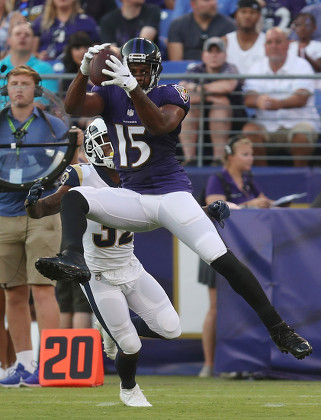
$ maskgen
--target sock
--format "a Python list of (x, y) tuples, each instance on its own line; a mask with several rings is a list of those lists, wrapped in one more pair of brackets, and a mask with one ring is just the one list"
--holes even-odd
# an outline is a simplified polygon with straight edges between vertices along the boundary
[(247, 303), (254, 309), (268, 330), (282, 321), (280, 316), (268, 299), (264, 291), (258, 281), (249, 268), (239, 261), (232, 252), (228, 249), (227, 253), (211, 263), (212, 267), (223, 276), (225, 277), (234, 291), (244, 298)]
[(135, 379), (137, 367), (137, 363), (139, 358), (139, 352), (135, 354), (129, 355), (123, 353), (118, 351), (115, 361), (115, 366), (119, 376), (121, 380), (121, 384), (122, 388), (127, 389), (131, 389), (135, 387), (136, 383)]
[(137, 331), (137, 334), (142, 337), (157, 338), (165, 339), (163, 337), (157, 333), (151, 330), (143, 319), (139, 316), (135, 316), (131, 318), (131, 320)]
[(86, 215), (89, 210), (88, 201), (77, 191), (71, 191), (63, 196), (61, 203), (62, 238), (61, 247), (61, 251), (68, 250), (78, 252), (82, 254), (84, 253), (82, 239), (87, 226), (87, 222)]
[(18, 363), (21, 363), (28, 372), (33, 373), (35, 369), (36, 363), (34, 359), (33, 350), (27, 350), (17, 353), (16, 354), (17, 362), (16, 360), (16, 365), (17, 367)]

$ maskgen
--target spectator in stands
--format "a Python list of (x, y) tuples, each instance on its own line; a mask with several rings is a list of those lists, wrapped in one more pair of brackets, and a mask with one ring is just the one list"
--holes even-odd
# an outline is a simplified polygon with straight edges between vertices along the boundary
[(98, 24), (99, 24), (101, 17), (115, 9), (118, 8), (117, 3), (115, 0), (80, 0), (81, 6), (85, 13), (89, 16), (93, 17)]
[(158, 44), (158, 36), (160, 20), (160, 9), (158, 6), (151, 4), (145, 4), (145, 0), (122, 0), (121, 8), (113, 11), (103, 16), (100, 22), (100, 26), (102, 42), (108, 42), (120, 47), (128, 40), (137, 37), (144, 37)]
[(301, 10), (307, 4), (306, 0), (265, 0), (261, 3), (264, 3), (264, 7), (262, 8), (263, 26), (262, 30), (265, 32), (269, 29), (273, 27), (278, 27), (285, 31), (289, 31), (290, 24), (297, 15)]
[(231, 31), (235, 30), (235, 23), (231, 18), (217, 13), (217, 4), (216, 0), (191, 0), (191, 4), (193, 11), (176, 19), (172, 20), (169, 28), (168, 39), (168, 55), (170, 60), (178, 61), (179, 60), (201, 60), (203, 46), (205, 39), (212, 37), (220, 37)]
[[(256, 109), (256, 120), (245, 125), (243, 129), (254, 143), (262, 143), (266, 141), (275, 145), (275, 150), (269, 148), (270, 154), (280, 153), (278, 143), (289, 143), (288, 149), (292, 156), (294, 166), (306, 166), (314, 149), (314, 144), (319, 137), (320, 129), (319, 115), (314, 105), (314, 79), (277, 79), (278, 74), (284, 75), (288, 74), (307, 75), (314, 74), (313, 69), (309, 63), (303, 58), (288, 54), (289, 43), (286, 33), (279, 28), (272, 28), (266, 32), (265, 50), (266, 56), (252, 67), (248, 75), (271, 75), (276, 77), (268, 79), (247, 79), (244, 87), (245, 95), (245, 106)], [(266, 155), (266, 151), (261, 146), (261, 154)]]
[[(218, 13), (228, 16), (233, 16), (236, 10), (237, 0), (217, 0), (217, 9)], [(191, 6), (190, 0), (175, 0), (175, 4), (173, 10), (172, 18), (175, 19), (185, 14), (189, 13), (193, 10)]]
[(213, 74), (213, 79), (205, 80), (203, 87), (198, 80), (188, 80), (180, 82), (191, 93), (191, 109), (182, 123), (182, 129), (180, 137), (185, 159), (184, 165), (196, 165), (196, 145), (198, 137), (198, 133), (200, 117), (200, 105), (203, 100), (203, 94), (202, 89), (204, 89), (205, 103), (209, 109), (209, 123), (210, 135), (213, 149), (212, 154), (213, 164), (221, 164), (221, 158), (223, 157), (224, 147), (227, 142), (230, 133), (231, 125), (231, 118), (233, 114), (232, 106), (242, 104), (241, 85), (236, 79), (215, 79), (215, 74), (238, 74), (237, 68), (226, 61), (226, 51), (224, 41), (218, 37), (213, 37), (206, 40), (203, 47), (202, 58), (202, 63), (194, 65), (187, 70), (188, 74), (202, 73)]
[(91, 38), (94, 43), (100, 42), (99, 28), (95, 20), (91, 17), (84, 14), (80, 6), (79, 0), (47, 0), (44, 9), (43, 15), (38, 17), (33, 23), (33, 27), (36, 38), (35, 49), (40, 60), (62, 60), (64, 48), (71, 34), (80, 31), (85, 31)]
[(310, 13), (301, 12), (296, 18), (291, 26), (297, 35), (298, 41), (292, 41), (289, 46), (289, 54), (296, 55), (306, 59), (310, 63), (313, 68), (315, 72), (321, 72), (321, 42), (312, 39), (313, 34), (316, 29), (316, 24), (315, 17)]
[[(12, 28), (8, 38), (9, 54), (4, 59), (0, 61), (0, 67), (5, 66), (6, 68), (4, 71), (5, 75), (15, 67), (25, 64), (31, 67), (40, 74), (54, 74), (53, 68), (50, 64), (38, 59), (33, 55), (32, 50), (34, 43), (34, 35), (30, 22), (17, 22)], [(42, 86), (54, 93), (58, 93), (58, 84), (55, 79), (42, 80)]]
[(13, 9), (20, 12), (25, 18), (28, 22), (32, 22), (39, 16), (43, 13), (44, 7), (46, 0), (7, 0), (7, 2), (11, 2), (13, 5)]
[(146, 4), (152, 4), (156, 5), (162, 9), (166, 9), (171, 10), (173, 9), (175, 4), (175, 0), (146, 0)]
[[(313, 15), (315, 19), (316, 23), (316, 30), (314, 31), (312, 39), (319, 41), (321, 41), (321, 2), (316, 0), (313, 2), (315, 3), (309, 5), (302, 8), (301, 12), (305, 13), (309, 13)], [(292, 39), (293, 35), (293, 34), (289, 35)]]
[[(261, 208), (267, 208), (271, 206), (272, 201), (265, 196), (254, 182), (252, 177), (251, 170), (253, 163), (253, 151), (252, 142), (247, 138), (243, 136), (234, 136), (225, 147), (224, 152), (224, 168), (220, 171), (210, 176), (207, 183), (204, 196), (205, 202), (200, 204), (204, 205), (214, 199), (227, 201), (231, 209), (246, 207)], [(200, 260), (198, 279), (199, 283), (207, 285), (209, 294), (209, 308), (203, 322), (202, 343), (204, 358), (204, 364), (202, 369), (199, 374), (200, 377), (208, 377), (213, 375), (216, 339), (216, 303), (217, 299), (216, 280), (216, 272), (210, 269), (204, 261)]]
[(264, 57), (264, 51), (265, 33), (257, 31), (257, 25), (261, 18), (261, 7), (258, 1), (254, 0), (239, 0), (235, 16), (235, 20), (237, 28), (236, 31), (231, 32), (224, 36), (223, 38), (227, 45), (227, 61), (236, 66), (240, 74), (247, 74), (253, 64)]
[[(84, 54), (93, 43), (91, 39), (87, 33), (83, 31), (78, 31), (73, 34), (69, 37), (68, 42), (65, 48), (63, 60), (64, 68), (64, 73), (77, 73), (80, 67), (82, 59)], [(63, 87), (63, 91), (66, 92), (72, 80), (64, 80)], [(93, 84), (88, 79), (88, 91), (92, 88)]]
[(0, 59), (4, 57), (8, 51), (8, 46), (7, 42), (8, 34), (13, 25), (19, 21), (23, 21), (26, 19), (18, 12), (14, 12), (12, 6), (9, 1), (4, 0), (0, 0)]

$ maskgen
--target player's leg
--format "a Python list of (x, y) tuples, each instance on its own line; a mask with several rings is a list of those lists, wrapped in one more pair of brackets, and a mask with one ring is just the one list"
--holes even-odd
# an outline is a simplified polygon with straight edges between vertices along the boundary
[(90, 273), (85, 263), (83, 256), (83, 246), (82, 241), (83, 235), (87, 227), (87, 217), (98, 222), (117, 229), (118, 228), (130, 231), (148, 231), (159, 227), (148, 219), (140, 201), (141, 195), (129, 190), (109, 188), (97, 189), (90, 187), (81, 187), (70, 190), (62, 199), (61, 208), (62, 232), (62, 242), (61, 246), (62, 254), (57, 257), (51, 258), (40, 258), (36, 263), (37, 269), (45, 276), (57, 280), (76, 280), (80, 282), (87, 282), (90, 278)]
[(136, 373), (141, 343), (135, 328), (131, 321), (127, 302), (120, 286), (111, 285), (102, 275), (101, 280), (96, 280), (93, 274), (91, 281), (84, 285), (83, 289), (99, 322), (114, 341), (118, 349), (115, 360), (115, 366), (121, 380), (120, 397), (124, 404), (131, 406), (151, 406), (148, 402), (136, 382)]
[[(171, 339), (179, 337), (181, 333), (180, 321), (178, 315), (164, 290), (154, 277), (143, 269), (139, 277), (135, 280), (134, 287), (130, 284), (130, 287), (122, 286), (123, 292), (127, 300), (129, 308), (133, 310), (136, 314), (140, 316), (143, 321), (139, 322), (134, 323), (136, 327), (138, 334), (145, 337), (151, 337), (149, 330), (153, 331), (156, 337), (160, 338)], [(149, 329), (146, 330), (146, 324)], [(146, 323), (144, 327), (144, 321)]]
[(135, 328), (131, 322), (128, 306), (125, 298), (119, 286), (110, 285), (102, 276), (102, 280), (98, 282), (93, 276), (92, 280), (84, 286), (84, 290), (87, 296), (97, 318), (104, 329), (114, 341), (118, 349), (115, 361), (115, 367), (121, 379), (122, 388), (133, 389), (136, 384), (135, 378), (141, 343)]
[(312, 352), (312, 348), (308, 342), (296, 334), (293, 329), (287, 326), (268, 299), (260, 284), (252, 272), (236, 258), (232, 251), (227, 249), (210, 219), (205, 214), (191, 194), (180, 192), (165, 195), (159, 210), (159, 222), (180, 239), (218, 272), (225, 277), (235, 292), (242, 296), (245, 300), (256, 312), (268, 330), (271, 336), (281, 351), (290, 352), (294, 357), (301, 359), (308, 355)]

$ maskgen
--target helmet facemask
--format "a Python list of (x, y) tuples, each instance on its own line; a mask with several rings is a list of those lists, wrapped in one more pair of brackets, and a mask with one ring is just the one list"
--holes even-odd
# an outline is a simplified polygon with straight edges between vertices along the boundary
[[(84, 144), (85, 154), (88, 161), (97, 166), (104, 166), (110, 169), (115, 169), (114, 162), (113, 163), (114, 150), (112, 145), (109, 139), (108, 134), (107, 128), (104, 122), (101, 118), (97, 118), (89, 125), (85, 131), (84, 136)], [(108, 145), (109, 156), (105, 156), (105, 150)]]

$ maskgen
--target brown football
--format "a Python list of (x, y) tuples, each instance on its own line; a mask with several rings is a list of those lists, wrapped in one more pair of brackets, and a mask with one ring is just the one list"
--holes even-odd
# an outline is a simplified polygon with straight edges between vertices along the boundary
[(93, 84), (99, 86), (102, 82), (108, 80), (112, 79), (108, 76), (103, 74), (102, 69), (112, 70), (106, 65), (105, 60), (110, 59), (110, 55), (114, 55), (121, 61), (120, 49), (115, 46), (107, 46), (97, 54), (96, 53), (90, 63), (90, 73), (89, 77)]

